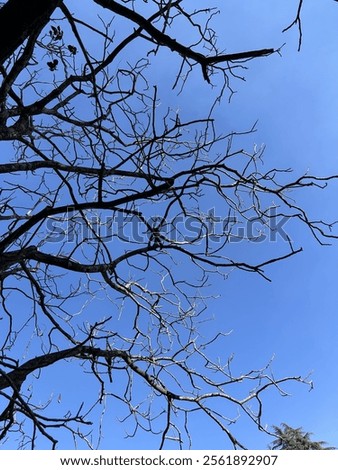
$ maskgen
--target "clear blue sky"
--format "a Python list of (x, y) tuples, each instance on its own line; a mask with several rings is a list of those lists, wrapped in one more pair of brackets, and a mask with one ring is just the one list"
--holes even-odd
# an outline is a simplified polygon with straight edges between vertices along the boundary
[[(314, 385), (312, 392), (306, 385), (289, 385), (284, 389), (292, 395), (284, 398), (273, 392), (266, 393), (263, 424), (278, 425), (283, 422), (313, 433), (313, 438), (338, 447), (338, 314), (338, 241), (325, 248), (314, 241), (305, 226), (289, 224), (287, 230), (296, 248), (302, 246), (304, 251), (296, 256), (267, 268), (266, 272), (273, 282), (268, 282), (256, 275), (235, 271), (223, 282), (217, 281), (208, 290), (219, 297), (209, 302), (207, 315), (215, 319), (202, 325), (206, 335), (218, 331), (232, 331), (225, 344), (226, 350), (216, 352), (225, 359), (234, 353), (233, 368), (239, 372), (262, 367), (273, 357), (272, 369), (276, 377), (311, 374)], [(296, 27), (283, 34), (282, 30), (293, 20), (298, 4), (297, 0), (258, 0), (228, 1), (216, 0), (209, 3), (220, 7), (222, 13), (214, 19), (220, 46), (228, 52), (283, 46), (281, 54), (249, 62), (244, 81), (233, 79), (232, 86), (236, 92), (228, 104), (226, 97), (215, 112), (220, 130), (224, 125), (224, 131), (247, 130), (258, 120), (257, 131), (244, 140), (246, 147), (265, 144), (264, 167), (293, 168), (297, 176), (306, 172), (322, 176), (338, 173), (338, 4), (332, 1), (305, 1), (302, 14), (303, 40), (301, 51), (297, 52), (298, 32)], [(74, 404), (80, 382), (82, 393), (92, 389), (70, 362), (67, 367), (60, 363), (42, 374), (44, 379), (35, 383), (36, 388), (40, 382), (42, 401), (50, 396), (50, 381), (57, 373), (60, 384), (53, 393), (67, 395), (65, 385), (74, 391)], [(326, 190), (294, 194), (314, 218), (338, 219), (337, 201), (338, 183), (334, 183)], [(195, 116), (212, 101), (213, 90), (197, 75), (176, 102), (184, 116)], [(124, 440), (117, 421), (104, 419), (102, 449), (129, 449), (156, 448), (157, 441), (147, 435), (141, 440)], [(192, 422), (193, 428), (203, 430), (193, 433), (193, 449), (214, 449), (231, 448), (229, 443), (207, 423), (195, 415)], [(264, 449), (272, 439), (241, 418), (233, 429), (234, 434), (251, 449)], [(283, 249), (283, 239), (279, 241), (250, 246), (243, 242), (233, 247), (234, 252), (243, 257), (261, 259)], [(170, 63), (163, 61), (152, 76), (153, 83), (159, 83), (159, 93), (172, 83)], [(92, 2), (87, 1), (80, 4), (83, 12), (91, 14)], [(108, 416), (114, 416), (117, 404), (107, 401)], [(178, 37), (183, 40), (185, 31), (181, 31)], [(206, 2), (193, 2), (201, 6)]]

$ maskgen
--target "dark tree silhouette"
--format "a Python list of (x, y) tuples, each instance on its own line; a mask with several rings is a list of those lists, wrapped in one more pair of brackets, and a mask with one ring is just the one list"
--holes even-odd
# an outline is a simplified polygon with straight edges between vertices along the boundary
[(271, 444), (270, 449), (275, 450), (331, 450), (336, 449), (333, 447), (325, 447), (326, 443), (325, 441), (311, 441), (311, 433), (305, 432), (301, 428), (294, 428), (284, 423), (282, 423), (281, 427), (274, 426), (274, 430), (277, 437)]
[[(225, 132), (214, 120), (212, 111), (250, 59), (268, 56), (277, 50), (270, 47), (257, 50), (225, 53), (218, 47), (211, 20), (216, 11), (210, 7), (198, 10), (179, 1), (154, 0), (146, 2), (93, 0), (89, 20), (79, 1), (71, 12), (67, 1), (29, 1), (9, 0), (0, 11), (1, 56), (0, 115), (0, 139), (2, 143), (0, 206), (1, 355), (0, 360), (0, 441), (18, 443), (18, 448), (39, 448), (44, 437), (53, 446), (65, 446), (66, 432), (94, 447), (100, 444), (91, 437), (95, 422), (99, 431), (101, 419), (96, 410), (105, 410), (107, 400), (116, 400), (125, 431), (135, 438), (142, 432), (153, 432), (161, 449), (170, 441), (183, 448), (191, 443), (190, 415), (196, 413), (210, 420), (227, 437), (234, 448), (244, 448), (228, 426), (237, 419), (238, 410), (262, 430), (263, 395), (272, 387), (284, 395), (283, 385), (289, 381), (305, 382), (300, 376), (276, 378), (268, 365), (239, 374), (232, 372), (231, 358), (217, 356), (208, 347), (227, 338), (221, 331), (215, 338), (203, 338), (201, 323), (208, 302), (202, 291), (212, 279), (223, 280), (233, 268), (268, 278), (266, 267), (295, 255), (302, 250), (286, 238), (282, 252), (249, 261), (229, 250), (229, 243), (238, 237), (237, 226), (255, 219), (268, 231), (274, 229), (281, 216), (303, 224), (321, 244), (333, 237), (332, 224), (313, 219), (288, 195), (292, 189), (324, 187), (330, 179), (307, 175), (287, 180), (289, 170), (261, 169), (262, 149), (244, 150), (244, 139), (251, 132)], [(167, 99), (180, 100), (194, 78), (203, 77), (204, 91), (220, 89), (211, 106), (193, 117), (165, 104)], [(79, 369), (90, 384), (85, 399), (81, 395), (82, 385), (74, 396), (52, 367), (61, 363), (64, 371)], [(208, 211), (208, 200), (224, 207), (219, 231)], [(168, 83), (157, 83), (156, 69), (168, 62)], [(51, 391), (43, 403), (41, 396), (41, 383)], [(57, 408), (55, 395), (62, 387), (62, 398)], [(227, 350), (223, 342), (216, 351)], [(247, 241), (257, 241), (252, 234)]]
[(51, 15), (57, 7), (61, 5), (62, 0), (10, 0), (5, 3), (0, 10), (0, 41), (1, 45), (0, 54), (0, 63), (3, 64), (28, 37), (30, 42), (34, 42), (37, 36), (49, 20)]

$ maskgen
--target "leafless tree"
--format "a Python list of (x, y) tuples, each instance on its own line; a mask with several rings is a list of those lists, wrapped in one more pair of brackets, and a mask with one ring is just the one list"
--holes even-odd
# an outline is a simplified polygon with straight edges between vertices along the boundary
[[(228, 426), (241, 415), (246, 416), (262, 431), (263, 396), (271, 388), (285, 395), (283, 387), (287, 381), (305, 382), (300, 376), (275, 378), (269, 365), (240, 374), (232, 373), (231, 358), (225, 357), (226, 333), (221, 332), (212, 338), (204, 338), (203, 330), (209, 283), (221, 281), (235, 268), (268, 278), (266, 266), (287, 259), (302, 250), (286, 237), (282, 252), (255, 262), (232, 256), (231, 241), (237, 240), (239, 224), (257, 220), (265, 234), (274, 230), (281, 216), (304, 224), (321, 244), (334, 235), (325, 221), (312, 221), (289, 195), (293, 188), (324, 187), (329, 179), (305, 175), (292, 180), (288, 170), (261, 170), (262, 149), (243, 150), (243, 139), (252, 132), (223, 132), (213, 118), (214, 108), (249, 60), (278, 52), (273, 48), (225, 53), (218, 49), (212, 24), (215, 8), (196, 9), (193, 2), (154, 0), (148, 2), (92, 0), (90, 14), (67, 1), (32, 1), (9, 0), (0, 10), (1, 41), (0, 134), (2, 149), (0, 219), (1, 300), (0, 415), (0, 441), (7, 443), (14, 439), (19, 448), (39, 448), (43, 438), (62, 448), (66, 433), (94, 448), (101, 444), (92, 437), (93, 417), (101, 428), (96, 409), (105, 410), (107, 400), (117, 400), (123, 425), (117, 425), (135, 438), (144, 431), (153, 431), (161, 448), (174, 441), (179, 449), (191, 445), (190, 416), (198, 412), (209, 419), (228, 437), (233, 448), (244, 448)], [(47, 402), (41, 402), (38, 389), (50, 368), (59, 362), (65, 371), (76, 366), (98, 386), (90, 402), (76, 394), (77, 407), (73, 406), (74, 397), (62, 395), (62, 411), (57, 416), (56, 395), (60, 374), (56, 374)], [(166, 104), (166, 94), (180, 98), (196, 77), (202, 77), (212, 94), (217, 86), (219, 92), (209, 107), (193, 118)], [(167, 60), (175, 74), (171, 85), (156, 83), (156, 67)], [(223, 207), (222, 219), (208, 211), (211, 200), (214, 207)], [(16, 22), (15, 12), (26, 5), (27, 12)], [(263, 233), (250, 233), (247, 240), (256, 241)], [(214, 343), (221, 343), (215, 356)]]

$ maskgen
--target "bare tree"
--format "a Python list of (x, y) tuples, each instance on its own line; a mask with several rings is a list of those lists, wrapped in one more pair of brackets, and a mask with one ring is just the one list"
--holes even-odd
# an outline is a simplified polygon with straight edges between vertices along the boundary
[[(213, 109), (248, 60), (277, 52), (273, 48), (225, 54), (218, 49), (212, 23), (215, 8), (196, 9), (189, 2), (155, 0), (146, 2), (93, 0), (89, 20), (63, 1), (25, 2), (38, 8), (39, 15), (27, 16), (24, 24), (13, 25), (13, 34), (1, 56), (0, 135), (6, 162), (1, 164), (1, 238), (0, 242), (2, 315), (1, 320), (0, 394), (2, 407), (0, 439), (6, 443), (14, 437), (20, 448), (39, 448), (42, 438), (48, 439), (54, 449), (67, 433), (95, 448), (100, 443), (91, 438), (93, 416), (109, 399), (118, 401), (125, 425), (132, 438), (146, 430), (158, 435), (158, 447), (164, 448), (169, 439), (182, 448), (191, 445), (190, 415), (196, 413), (206, 416), (228, 437), (234, 448), (245, 448), (228, 427), (237, 417), (238, 410), (262, 430), (263, 395), (272, 387), (284, 395), (283, 384), (289, 381), (305, 382), (300, 376), (275, 378), (269, 365), (240, 374), (232, 373), (231, 359), (207, 351), (213, 344), (227, 340), (222, 331), (213, 338), (204, 338), (202, 324), (208, 300), (202, 289), (215, 279), (222, 280), (235, 268), (268, 278), (266, 266), (287, 259), (302, 250), (285, 237), (284, 252), (254, 262), (232, 256), (230, 242), (238, 237), (238, 225), (255, 219), (266, 232), (275, 230), (281, 216), (304, 224), (320, 243), (333, 236), (330, 225), (320, 220), (312, 221), (289, 195), (292, 188), (324, 187), (329, 179), (305, 175), (286, 182), (289, 170), (261, 170), (262, 149), (243, 150), (243, 138), (252, 131), (222, 133), (213, 119)], [(75, 365), (85, 374), (89, 374), (98, 388), (90, 403), (78, 397), (77, 408), (72, 407), (56, 416), (54, 391), (42, 405), (35, 384), (43, 383), (47, 369), (58, 362), (66, 369)], [(177, 66), (169, 95), (182, 95), (193, 79), (201, 75), (211, 90), (217, 85), (220, 91), (212, 105), (198, 116), (185, 118), (177, 109), (163, 104), (166, 100), (154, 75), (158, 62), (170, 61), (170, 70)], [(8, 22), (20, 1), (9, 0), (0, 11), (0, 25)], [(209, 211), (208, 202), (224, 207), (221, 219)], [(251, 233), (248, 242), (264, 235)], [(65, 408), (71, 395), (61, 397)], [(238, 384), (238, 393), (233, 393), (233, 384)]]

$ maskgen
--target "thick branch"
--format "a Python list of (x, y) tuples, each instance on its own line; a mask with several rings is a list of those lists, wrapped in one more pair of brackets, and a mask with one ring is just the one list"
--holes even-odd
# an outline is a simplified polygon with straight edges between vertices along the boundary
[(72, 348), (38, 356), (26, 362), (7, 374), (0, 371), (0, 391), (11, 386), (19, 390), (28, 375), (39, 369), (52, 365), (56, 362), (67, 358), (74, 357), (85, 359), (105, 358), (106, 359), (121, 358), (126, 364), (131, 369), (146, 380), (150, 386), (154, 388), (162, 394), (171, 399), (180, 398), (179, 396), (171, 392), (154, 377), (141, 368), (135, 363), (135, 359), (127, 351), (116, 349), (106, 350), (81, 344)]
[(29, 374), (41, 368), (46, 367), (62, 359), (72, 357), (76, 355), (81, 347), (82, 346), (76, 346), (76, 347), (52, 353), (47, 354), (33, 358), (16, 368), (11, 372), (5, 374), (0, 370), (0, 391), (14, 384), (17, 389), (20, 390), (22, 384), (25, 380)]
[[(86, 166), (76, 166), (64, 164), (53, 160), (48, 161), (44, 161), (36, 160), (38, 161), (26, 162), (15, 162), (0, 164), (0, 174), (16, 172), (33, 172), (38, 169), (45, 169), (50, 168), (59, 171), (82, 175), (97, 176), (120, 176), (129, 177), (147, 180), (150, 179), (148, 175), (142, 172), (136, 172), (124, 170), (120, 170), (113, 168), (98, 168)], [(165, 179), (153, 174), (150, 178), (154, 181), (159, 181), (163, 182)]]
[(207, 72), (207, 67), (217, 63), (230, 61), (245, 60), (269, 55), (275, 52), (273, 48), (268, 49), (256, 50), (207, 57), (200, 53), (193, 50), (189, 47), (185, 46), (153, 26), (151, 22), (136, 12), (112, 0), (94, 0), (94, 2), (107, 9), (134, 22), (144, 30), (159, 44), (163, 46), (169, 47), (172, 51), (176, 51), (184, 57), (194, 60), (201, 65), (204, 77), (209, 83), (209, 78)]
[(168, 181), (147, 191), (129, 195), (112, 201), (104, 202), (87, 202), (74, 205), (67, 205), (59, 207), (52, 207), (48, 206), (36, 214), (6, 237), (0, 244), (0, 252), (2, 252), (10, 245), (14, 242), (21, 236), (29, 231), (34, 226), (48, 217), (54, 215), (90, 209), (113, 209), (121, 205), (130, 203), (142, 199), (148, 199), (167, 191), (171, 188), (173, 181), (172, 179), (168, 179)]

